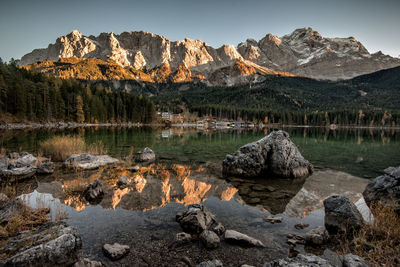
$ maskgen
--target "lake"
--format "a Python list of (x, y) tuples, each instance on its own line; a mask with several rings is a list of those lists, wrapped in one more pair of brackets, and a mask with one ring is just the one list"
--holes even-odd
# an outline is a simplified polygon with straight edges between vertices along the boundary
[[(323, 128), (285, 128), (303, 156), (315, 165), (315, 173), (308, 178), (295, 180), (270, 177), (250, 180), (235, 178), (223, 178), (220, 173), (220, 165), (226, 154), (235, 152), (241, 145), (258, 140), (273, 130), (227, 130), (211, 131), (175, 128), (167, 129), (137, 128), (86, 128), (86, 129), (18, 131), (1, 132), (0, 146), (10, 151), (26, 151), (36, 154), (40, 149), (40, 142), (54, 135), (82, 135), (87, 143), (102, 141), (109, 155), (120, 158), (147, 147), (153, 148), (157, 156), (157, 163), (141, 167), (137, 174), (130, 173), (123, 166), (76, 173), (58, 169), (53, 175), (43, 176), (21, 183), (21, 187), (28, 188), (22, 197), (33, 207), (50, 206), (53, 217), (66, 217), (67, 223), (77, 228), (82, 236), (84, 257), (101, 260), (108, 265), (163, 266), (180, 266), (182, 257), (187, 256), (196, 264), (204, 260), (218, 258), (227, 266), (239, 266), (246, 263), (258, 266), (270, 260), (287, 256), (289, 249), (285, 237), (287, 233), (303, 234), (312, 228), (323, 224), (323, 211), (322, 200), (334, 193), (349, 196), (362, 210), (363, 206), (361, 194), (369, 178), (379, 175), (387, 166), (400, 166), (400, 130), (341, 129), (333, 131)], [(175, 222), (175, 213), (186, 209), (187, 204), (203, 203), (226, 228), (236, 230), (257, 238), (265, 243), (267, 248), (243, 248), (222, 242), (221, 246), (214, 250), (206, 250), (199, 242), (193, 242), (182, 247), (171, 246), (175, 234), (181, 231), (179, 224)], [(127, 257), (117, 262), (111, 262), (102, 255), (101, 245), (113, 242), (129, 244), (132, 250)], [(83, 199), (81, 193), (87, 184), (99, 178), (105, 186), (105, 194), (100, 203), (92, 204)], [(314, 249), (301, 246), (296, 248), (301, 252), (306, 251), (322, 255), (332, 260), (338, 259), (329, 248)], [(133, 188), (119, 188), (114, 184), (122, 175), (128, 175), (136, 182)], [(271, 214), (284, 217), (283, 223), (271, 224), (262, 219)], [(293, 228), (299, 222), (311, 224), (308, 228), (301, 230)]]

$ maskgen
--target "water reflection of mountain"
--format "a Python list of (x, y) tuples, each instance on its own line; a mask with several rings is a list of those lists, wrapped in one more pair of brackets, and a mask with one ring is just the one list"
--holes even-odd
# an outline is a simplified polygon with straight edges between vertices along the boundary
[[(205, 173), (203, 169), (192, 170), (188, 167), (181, 165), (174, 165), (168, 168), (160, 164), (154, 164), (147, 167), (142, 167), (138, 173), (131, 173), (125, 169), (120, 167), (116, 169), (108, 168), (102, 169), (87, 176), (76, 178), (64, 176), (62, 179), (57, 179), (51, 182), (38, 182), (38, 186), (36, 190), (41, 193), (50, 193), (56, 198), (60, 199), (64, 204), (72, 207), (78, 211), (84, 210), (89, 204), (82, 196), (83, 191), (89, 183), (97, 179), (102, 180), (104, 191), (104, 196), (99, 205), (106, 209), (111, 209), (122, 208), (128, 210), (135, 210), (144, 211), (157, 208), (162, 207), (171, 202), (180, 203), (186, 205), (203, 202), (210, 197), (214, 196), (224, 201), (232, 199), (238, 190), (227, 183), (227, 182)], [(120, 188), (116, 186), (118, 179), (124, 175), (128, 176), (132, 184), (124, 188)]]

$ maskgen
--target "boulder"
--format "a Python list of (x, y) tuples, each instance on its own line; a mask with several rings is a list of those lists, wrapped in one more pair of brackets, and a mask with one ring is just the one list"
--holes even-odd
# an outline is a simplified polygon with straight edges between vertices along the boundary
[(48, 223), (40, 227), (32, 230), (22, 232), (16, 236), (8, 239), (6, 244), (0, 249), (9, 256), (0, 262), (0, 266), (68, 266), (72, 265), (79, 260), (82, 244), (81, 240), (76, 230), (72, 227), (68, 227), (64, 224), (56, 223)]
[(282, 177), (290, 177), (295, 178), (309, 176), (313, 171), (313, 165), (308, 162), (301, 154), (294, 143), (289, 138), (289, 134), (281, 130), (279, 131), (274, 131), (267, 136), (255, 142), (244, 145), (233, 155), (227, 155), (225, 160), (223, 162), (223, 174), (226, 176), (239, 176), (249, 178), (258, 177), (266, 173)]
[(265, 267), (319, 267), (334, 267), (329, 262), (322, 258), (314, 255), (308, 254), (298, 254), (296, 257), (292, 258), (288, 258), (275, 260), (270, 262), (263, 265)]
[(2, 157), (4, 158), (0, 158), (0, 170), (8, 169), (9, 162), (9, 158), (7, 157)]
[(75, 267), (101, 267), (104, 265), (101, 262), (92, 260), (86, 258), (82, 258), (84, 259), (81, 259), (72, 266)]
[(200, 264), (197, 265), (197, 267), (223, 267), (223, 265), (221, 261), (219, 260), (215, 259), (213, 260), (205, 261), (200, 263)]
[(250, 246), (265, 247), (265, 246), (261, 241), (241, 233), (234, 230), (226, 230), (224, 236), (225, 240), (228, 242), (233, 243), (244, 246)]
[(104, 244), (103, 247), (103, 251), (106, 256), (113, 260), (117, 260), (120, 259), (129, 253), (130, 249), (131, 248), (127, 245), (122, 245), (118, 243), (114, 243), (113, 245), (109, 244)]
[(214, 232), (209, 230), (205, 230), (201, 233), (200, 238), (200, 239), (203, 243), (205, 247), (209, 249), (213, 249), (217, 248), (220, 244), (220, 239), (218, 235)]
[(359, 229), (363, 224), (363, 218), (357, 208), (347, 197), (335, 195), (324, 200), (323, 202), (325, 209), (325, 226), (329, 234), (350, 234)]
[(10, 162), (9, 165), (9, 169), (19, 168), (29, 166), (37, 162), (37, 158), (30, 154), (26, 152), (24, 152), (20, 154), (20, 157), (15, 160)]
[(400, 166), (398, 167), (390, 167), (384, 170), (384, 175), (377, 177), (369, 182), (365, 189), (363, 193), (364, 198), (368, 206), (374, 203), (381, 203), (384, 205), (394, 205), (394, 208), (399, 215), (400, 213)]
[(17, 168), (7, 169), (0, 170), (0, 176), (1, 176), (7, 179), (24, 179), (32, 177), (36, 172), (36, 167), (29, 165), (31, 166), (26, 166)]
[(308, 231), (305, 235), (305, 241), (307, 245), (316, 246), (322, 245), (326, 243), (328, 241), (329, 237), (329, 235), (325, 227), (321, 226)]
[(85, 199), (91, 202), (97, 201), (102, 198), (103, 194), (104, 194), (103, 190), (103, 186), (101, 182), (98, 180), (93, 181), (95, 182), (90, 183), (86, 189), (85, 188), (84, 195)]
[(140, 162), (151, 162), (155, 160), (155, 153), (150, 148), (146, 147), (143, 151), (138, 153), (137, 161)]
[(68, 168), (89, 169), (94, 169), (111, 164), (118, 162), (119, 160), (111, 157), (107, 155), (101, 155), (81, 154), (73, 154), (67, 158), (64, 163), (64, 165)]
[(187, 211), (178, 213), (176, 216), (176, 220), (180, 225), (185, 232), (199, 234), (203, 232), (204, 230), (208, 230), (209, 228), (216, 220), (215, 216), (210, 212), (202, 205), (194, 204), (189, 206)]
[(48, 163), (44, 163), (37, 165), (37, 168), (36, 173), (41, 174), (52, 174), (54, 172), (55, 168), (55, 164), (52, 162), (46, 162)]
[(356, 255), (352, 254), (345, 254), (342, 261), (342, 266), (345, 267), (369, 267), (369, 266), (365, 261), (364, 259)]

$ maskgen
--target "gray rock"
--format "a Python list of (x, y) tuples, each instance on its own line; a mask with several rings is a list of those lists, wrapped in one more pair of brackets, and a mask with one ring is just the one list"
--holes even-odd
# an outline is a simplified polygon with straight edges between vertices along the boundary
[(363, 193), (364, 198), (368, 206), (375, 203), (381, 203), (384, 205), (393, 205), (397, 213), (400, 214), (400, 166), (398, 167), (390, 167), (384, 170), (385, 174), (374, 179), (369, 182), (365, 189)]
[(36, 172), (36, 167), (32, 166), (25, 166), (23, 167), (8, 169), (0, 170), (0, 176), (1, 176), (8, 179), (24, 179), (32, 177)]
[(140, 162), (150, 162), (155, 160), (155, 154), (150, 148), (146, 147), (143, 151), (138, 153), (138, 156), (137, 161)]
[(0, 158), (0, 170), (8, 169), (9, 162), (9, 158), (7, 157), (2, 157), (4, 158)]
[(342, 261), (343, 267), (369, 267), (369, 266), (365, 261), (364, 259), (356, 255), (352, 254), (345, 254)]
[(90, 202), (92, 202), (98, 200), (102, 197), (104, 193), (103, 191), (103, 187), (102, 183), (98, 180), (95, 180), (95, 181), (88, 185), (84, 192), (84, 197)]
[(209, 228), (216, 220), (215, 216), (210, 212), (202, 205), (196, 204), (189, 206), (187, 211), (177, 214), (176, 220), (184, 231), (190, 233), (194, 233), (198, 234), (203, 232), (204, 230), (208, 230)]
[(72, 266), (75, 267), (100, 267), (104, 266), (101, 262), (92, 260), (86, 258), (82, 258), (84, 259), (81, 259)]
[(225, 231), (225, 227), (220, 223), (218, 223), (213, 229), (213, 230), (216, 234), (220, 236), (224, 234)]
[(218, 235), (215, 232), (207, 230), (205, 230), (201, 233), (200, 238), (206, 248), (213, 249), (217, 248), (220, 244), (220, 239)]
[(294, 227), (299, 230), (309, 227), (309, 224), (301, 223), (299, 223), (294, 226)]
[(21, 155), (17, 152), (12, 152), (8, 154), (8, 158), (11, 159), (18, 159), (20, 156)]
[(81, 154), (74, 154), (70, 156), (65, 160), (64, 165), (68, 168), (89, 169), (94, 169), (111, 164), (118, 162), (119, 160), (111, 157), (107, 155), (101, 155)]
[(254, 177), (258, 177), (266, 173), (270, 173), (277, 176), (295, 178), (309, 176), (313, 171), (313, 165), (303, 158), (296, 146), (289, 138), (288, 132), (280, 131), (274, 131), (258, 141), (244, 145), (233, 155), (227, 155), (225, 160), (223, 162), (223, 174), (226, 176), (240, 176), (249, 178)]
[(265, 247), (265, 246), (261, 241), (241, 233), (234, 230), (226, 230), (224, 236), (226, 241), (232, 243), (233, 243), (244, 246), (252, 246)]
[(118, 180), (116, 184), (117, 184), (117, 186), (121, 188), (126, 187), (130, 185), (129, 176), (127, 175), (122, 176), (119, 180)]
[(273, 224), (276, 223), (281, 223), (283, 221), (283, 217), (278, 216), (274, 216), (270, 215), (262, 219), (265, 221)]
[(275, 260), (270, 262), (263, 265), (265, 267), (334, 267), (330, 263), (326, 261), (326, 260), (314, 255), (308, 254), (298, 254), (296, 257), (292, 258), (288, 258)]
[(35, 171), (39, 174), (52, 174), (54, 172), (55, 168), (55, 164), (52, 162), (46, 162), (48, 163), (44, 163), (37, 165), (37, 170)]
[(118, 243), (114, 243), (113, 245), (109, 244), (104, 244), (103, 247), (103, 251), (106, 256), (113, 260), (117, 260), (120, 259), (129, 253), (130, 249), (131, 248), (127, 245), (122, 245)]
[(60, 224), (49, 223), (34, 230), (25, 231), (14, 237), (7, 240), (7, 244), (0, 249), (9, 255), (9, 257), (0, 262), (0, 266), (69, 266), (78, 261), (81, 251), (82, 243), (76, 229)]
[(317, 245), (321, 245), (325, 244), (328, 240), (329, 239), (329, 235), (325, 227), (321, 226), (308, 231), (305, 235), (305, 240), (307, 245), (311, 245), (313, 246)]
[(21, 200), (20, 199), (16, 199), (10, 202), (6, 196), (3, 193), (2, 199), (3, 197), (3, 204), (0, 209), (0, 221), (2, 224), (6, 224), (11, 218), (19, 213), (24, 207), (24, 206)]
[(350, 234), (359, 229), (363, 224), (363, 218), (355, 205), (347, 197), (335, 195), (328, 198), (323, 201), (325, 209), (325, 226), (329, 234)]
[(10, 202), (10, 200), (4, 193), (0, 193), (0, 209), (2, 209), (2, 207), (6, 204)]
[(29, 166), (37, 162), (37, 158), (30, 154), (25, 152), (24, 155), (22, 152), (19, 158), (9, 163), (9, 169), (11, 169), (25, 167)]
[(179, 233), (177, 233), (175, 237), (175, 242), (180, 243), (180, 244), (187, 243), (191, 242), (192, 238), (192, 237), (189, 233), (181, 232)]
[(196, 266), (198, 267), (223, 267), (223, 265), (221, 261), (219, 260), (216, 259), (208, 261), (201, 262), (201, 263)]

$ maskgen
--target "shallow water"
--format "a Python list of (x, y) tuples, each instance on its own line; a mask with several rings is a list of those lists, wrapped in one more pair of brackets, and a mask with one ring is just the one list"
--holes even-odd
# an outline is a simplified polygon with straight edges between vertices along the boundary
[[(71, 130), (69, 134), (82, 134), (88, 143), (102, 140), (110, 155), (119, 157), (128, 154), (133, 146), (135, 152), (149, 145), (156, 153), (159, 163), (142, 168), (138, 174), (130, 173), (123, 168), (107, 168), (96, 171), (73, 173), (60, 170), (51, 175), (24, 182), (25, 187), (30, 184), (30, 192), (22, 197), (34, 207), (50, 206), (53, 218), (66, 216), (69, 224), (78, 228), (83, 240), (84, 256), (101, 260), (109, 265), (121, 266), (128, 265), (178, 266), (182, 257), (187, 255), (194, 263), (215, 258), (222, 260), (225, 266), (239, 266), (246, 263), (259, 266), (267, 261), (288, 255), (289, 247), (286, 243), (286, 233), (303, 234), (312, 228), (323, 224), (323, 199), (334, 193), (347, 195), (355, 202), (359, 201), (368, 179), (362, 178), (376, 176), (386, 167), (400, 165), (400, 133), (395, 131), (329, 131), (325, 132), (320, 129), (286, 129), (305, 157), (316, 166), (316, 172), (306, 179), (269, 179), (246, 180), (235, 178), (224, 180), (219, 173), (219, 165), (227, 153), (232, 153), (243, 144), (257, 140), (267, 133), (262, 131), (229, 131), (209, 132), (175, 129), (163, 130), (141, 129), (105, 129)], [(203, 203), (229, 229), (233, 229), (257, 238), (266, 244), (267, 248), (244, 248), (224, 243), (216, 250), (207, 250), (198, 242), (175, 248), (171, 246), (175, 234), (181, 231), (179, 224), (175, 222), (175, 214), (193, 203)], [(37, 152), (39, 142), (59, 132), (33, 131), (2, 135), (3, 146), (11, 150), (18, 147), (31, 152)], [(127, 257), (117, 262), (111, 262), (102, 255), (101, 245), (113, 242), (128, 244), (133, 248)], [(106, 192), (100, 203), (90, 204), (82, 196), (82, 192), (88, 183), (98, 178), (105, 184)], [(115, 184), (119, 177), (126, 174), (137, 183), (131, 188), (117, 188)], [(283, 223), (271, 224), (262, 219), (270, 213), (284, 218)], [(329, 249), (311, 250), (332, 260), (337, 258)], [(307, 229), (296, 230), (293, 225), (300, 222), (311, 224)], [(300, 252), (311, 249), (297, 246)]]

